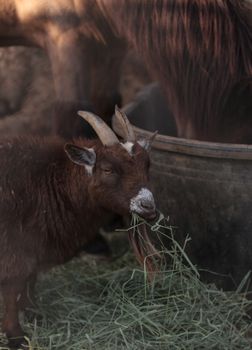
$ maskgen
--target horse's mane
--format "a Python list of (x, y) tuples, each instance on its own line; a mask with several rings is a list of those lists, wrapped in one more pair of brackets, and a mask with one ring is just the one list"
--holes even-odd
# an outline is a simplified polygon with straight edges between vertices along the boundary
[[(240, 0), (121, 0), (116, 9), (116, 13), (110, 12), (111, 18), (115, 23), (120, 34), (126, 36), (141, 53), (154, 76), (161, 82), (178, 126), (179, 136), (216, 140), (220, 137), (229, 138), (228, 130), (233, 126), (233, 141), (239, 142), (240, 135), (243, 125), (250, 123), (252, 129), (252, 8), (250, 1)], [(250, 134), (252, 141), (252, 130)]]

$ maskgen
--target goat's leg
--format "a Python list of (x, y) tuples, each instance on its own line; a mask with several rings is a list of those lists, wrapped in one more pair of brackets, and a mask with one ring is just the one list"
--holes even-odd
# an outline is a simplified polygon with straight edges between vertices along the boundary
[(67, 139), (77, 136), (83, 135), (86, 131), (81, 128), (85, 125), (81, 118), (77, 116), (77, 111), (81, 109), (88, 110), (92, 110), (90, 103), (89, 93), (90, 87), (90, 72), (88, 60), (88, 56), (85, 51), (85, 39), (81, 40), (74, 30), (70, 31), (64, 32), (55, 38), (49, 38), (47, 44), (47, 50), (50, 58), (56, 94), (56, 103), (54, 115), (54, 124), (53, 128), (56, 133)]
[(25, 335), (20, 325), (19, 320), (19, 316), (18, 299), (24, 289), (25, 285), (25, 281), (15, 281), (13, 280), (5, 282), (2, 286), (2, 291), (4, 307), (4, 313), (2, 323), (2, 330), (6, 335), (9, 341), (9, 347), (12, 349), (16, 349), (20, 347), (22, 343), (25, 344), (24, 335)]
[(27, 280), (25, 284), (25, 286), (18, 300), (18, 306), (20, 311), (24, 311), (25, 309), (34, 307), (35, 303), (35, 285), (37, 280), (37, 276), (36, 274), (32, 274)]
[(99, 233), (98, 233), (95, 239), (84, 246), (81, 248), (87, 253), (96, 255), (100, 255), (104, 257), (109, 258), (111, 255), (111, 250), (105, 238)]

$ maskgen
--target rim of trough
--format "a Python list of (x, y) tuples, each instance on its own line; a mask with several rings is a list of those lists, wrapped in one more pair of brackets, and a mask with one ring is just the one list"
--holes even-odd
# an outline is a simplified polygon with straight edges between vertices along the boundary
[[(201, 141), (190, 139), (180, 138), (172, 136), (160, 134), (158, 133), (153, 142), (152, 147), (153, 149), (163, 151), (176, 153), (195, 156), (201, 157), (214, 158), (226, 159), (243, 160), (252, 160), (252, 144), (240, 144), (224, 143), (220, 143)], [(148, 130), (137, 127), (131, 122), (135, 131), (136, 135), (139, 137), (148, 138), (153, 135), (153, 132)], [(130, 103), (122, 108), (122, 109), (126, 114), (134, 107), (134, 103)], [(120, 128), (117, 127), (116, 123), (112, 122), (113, 128), (119, 136), (123, 136), (120, 131)]]
[[(161, 134), (157, 134), (155, 140), (153, 141), (152, 148), (158, 150), (178, 153), (202, 157), (220, 158), (244, 160), (252, 160), (252, 145), (242, 144), (220, 143), (208, 142), (189, 139), (175, 137)], [(154, 133), (138, 127), (133, 125), (135, 131), (138, 136), (146, 137), (146, 138), (150, 137)]]

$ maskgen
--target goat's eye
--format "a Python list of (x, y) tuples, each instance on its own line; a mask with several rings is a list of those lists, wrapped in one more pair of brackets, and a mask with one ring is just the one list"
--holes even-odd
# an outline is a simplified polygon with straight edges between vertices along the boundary
[(113, 173), (113, 169), (111, 168), (102, 168), (102, 171), (107, 175), (112, 174)]

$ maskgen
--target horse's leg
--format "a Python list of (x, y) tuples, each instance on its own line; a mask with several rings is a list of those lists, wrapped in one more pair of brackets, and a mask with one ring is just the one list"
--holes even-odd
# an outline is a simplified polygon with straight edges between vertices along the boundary
[(120, 106), (122, 102), (121, 98), (120, 89), (121, 68), (127, 46), (123, 40), (113, 38), (106, 46), (99, 43), (94, 48), (93, 54), (94, 58), (92, 62), (92, 76), (91, 80), (92, 84), (91, 97), (95, 112), (99, 115), (110, 125), (112, 116), (116, 105)]
[(48, 54), (50, 58), (57, 100), (54, 115), (54, 132), (67, 139), (71, 138), (74, 136), (83, 135), (85, 132), (79, 124), (81, 118), (77, 116), (77, 111), (81, 109), (88, 110), (92, 109), (90, 105), (89, 90), (90, 92), (90, 72), (88, 58), (88, 54), (85, 53), (85, 42), (80, 40), (79, 35), (74, 30), (61, 33), (56, 39), (48, 39), (47, 46)]

